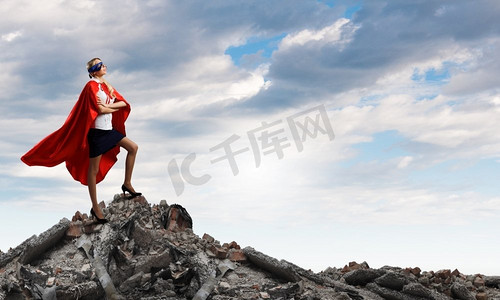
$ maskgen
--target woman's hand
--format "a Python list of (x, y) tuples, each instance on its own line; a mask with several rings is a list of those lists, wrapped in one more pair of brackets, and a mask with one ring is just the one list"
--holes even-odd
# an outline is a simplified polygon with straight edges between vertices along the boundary
[(97, 100), (99, 114), (108, 113), (112, 113), (118, 110), (119, 109), (113, 108), (111, 105), (113, 104), (106, 104), (102, 102), (99, 100)]
[(116, 111), (117, 110), (121, 108), (126, 107), (126, 103), (122, 101), (120, 101), (112, 103), (106, 104), (102, 102), (102, 101), (98, 99), (97, 102), (98, 106), (103, 106), (101, 107), (112, 109)]
[(106, 108), (107, 107), (109, 107), (107, 105), (100, 100), (98, 98), (97, 103), (97, 105), (100, 105)]

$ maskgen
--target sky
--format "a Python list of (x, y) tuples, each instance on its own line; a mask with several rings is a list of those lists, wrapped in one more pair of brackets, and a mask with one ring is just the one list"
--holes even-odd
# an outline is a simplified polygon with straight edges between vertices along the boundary
[[(492, 0), (326, 1), (249, 1), (71, 0), (24, 1), (3, 0), (0, 4), (0, 109), (2, 116), (0, 120), (0, 248), (4, 252), (79, 211), (88, 213), (91, 205), (86, 187), (73, 180), (62, 164), (53, 168), (25, 166), (19, 158), (33, 146), (61, 126), (89, 78), (84, 64), (97, 56), (108, 66), (107, 80), (128, 100), (133, 109), (126, 123), (127, 136), (140, 145), (132, 182), (136, 190), (142, 192), (152, 205), (164, 200), (184, 206), (193, 218), (193, 231), (200, 236), (207, 232), (222, 243), (236, 241), (243, 247), (250, 246), (269, 255), (318, 272), (330, 267), (340, 268), (352, 261), (366, 262), (375, 269), (384, 266), (419, 267), (423, 270), (457, 269), (464, 274), (500, 275), (500, 189), (498, 185), (500, 157), (500, 50), (500, 2)], [(116, 164), (98, 188), (98, 201), (111, 202), (123, 182), (125, 151), (121, 152)]]

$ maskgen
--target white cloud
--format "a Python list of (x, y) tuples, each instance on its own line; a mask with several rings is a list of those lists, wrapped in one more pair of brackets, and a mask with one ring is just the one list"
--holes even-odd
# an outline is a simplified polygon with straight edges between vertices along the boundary
[(409, 164), (413, 161), (413, 157), (411, 156), (406, 156), (402, 158), (398, 164), (397, 167), (401, 169), (404, 168), (408, 167)]
[(11, 42), (18, 38), (22, 36), (22, 31), (19, 30), (17, 31), (6, 34), (3, 34), (1, 37), (2, 40), (6, 42)]
[[(134, 109), (135, 118), (146, 120), (154, 119), (185, 120), (192, 118), (191, 114), (195, 113), (200, 110), (209, 109), (212, 105), (220, 106), (219, 110), (224, 107), (249, 98), (271, 85), (264, 78), (268, 70), (264, 64), (251, 71), (237, 69), (227, 55), (218, 56), (200, 57), (181, 66), (176, 72), (177, 76), (170, 81), (165, 87), (161, 86), (162, 79), (151, 78), (152, 82), (157, 83), (156, 89), (145, 93), (154, 93), (149, 97), (159, 99), (156, 101), (144, 101), (142, 92), (135, 96), (139, 101)], [(134, 81), (138, 79), (132, 77)]]
[(290, 34), (283, 38), (279, 46), (279, 50), (286, 50), (294, 46), (303, 46), (309, 42), (316, 41), (320, 41), (324, 43), (344, 44), (349, 42), (352, 35), (357, 30), (356, 26), (350, 23), (349, 19), (341, 18), (332, 24), (318, 30), (313, 30), (305, 29), (296, 33)]

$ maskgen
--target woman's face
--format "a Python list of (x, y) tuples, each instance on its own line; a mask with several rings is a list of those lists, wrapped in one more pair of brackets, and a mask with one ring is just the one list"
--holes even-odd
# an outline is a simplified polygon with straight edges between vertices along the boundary
[[(101, 77), (106, 74), (107, 70), (107, 66), (103, 64), (102, 65), (102, 66), (100, 70), (96, 72), (94, 72), (94, 76), (99, 77)], [(102, 62), (98, 60), (96, 64)]]

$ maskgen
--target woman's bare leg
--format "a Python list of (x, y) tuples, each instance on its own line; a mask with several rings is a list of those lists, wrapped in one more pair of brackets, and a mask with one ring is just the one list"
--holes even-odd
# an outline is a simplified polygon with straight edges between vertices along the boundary
[(103, 219), (104, 217), (102, 212), (99, 206), (97, 201), (96, 178), (97, 175), (99, 170), (99, 164), (101, 159), (101, 155), (98, 156), (93, 158), (89, 158), (88, 179), (87, 177), (89, 194), (91, 199), (93, 211), (94, 211), (98, 218)]
[(133, 192), (135, 193), (135, 191), (131, 183), (131, 180), (136, 156), (138, 149), (138, 145), (128, 138), (126, 137), (125, 137), (117, 144), (127, 150), (127, 154), (125, 168), (125, 172), (124, 185)]

